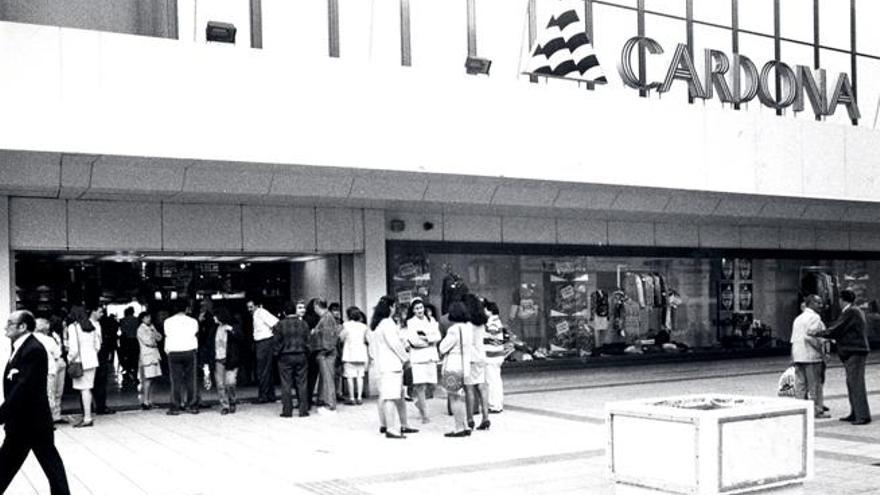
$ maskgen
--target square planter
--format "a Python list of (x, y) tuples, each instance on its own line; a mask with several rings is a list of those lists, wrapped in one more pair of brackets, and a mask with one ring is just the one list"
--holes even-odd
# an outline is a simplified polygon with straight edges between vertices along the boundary
[(813, 476), (814, 423), (812, 402), (785, 398), (750, 397), (719, 394), (705, 394), (609, 403), (606, 407), (606, 423), (609, 435), (608, 459), (613, 480), (619, 484), (684, 494), (734, 494), (800, 483)]

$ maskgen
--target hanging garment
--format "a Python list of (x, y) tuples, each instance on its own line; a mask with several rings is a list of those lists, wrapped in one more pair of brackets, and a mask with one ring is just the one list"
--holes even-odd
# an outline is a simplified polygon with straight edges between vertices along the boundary
[(592, 314), (597, 317), (608, 317), (609, 313), (609, 307), (608, 294), (603, 290), (596, 290), (591, 295), (590, 300), (591, 302)]
[(629, 300), (624, 303), (624, 322), (623, 329), (628, 340), (637, 338), (641, 335), (640, 316), (643, 311), (642, 308), (638, 302), (631, 300)]
[(645, 294), (646, 306), (648, 307), (652, 307), (655, 305), (654, 292), (654, 281), (652, 275), (646, 274), (641, 276), (644, 284), (645, 289), (644, 290)]
[(640, 307), (646, 307), (645, 289), (644, 282), (641, 276), (637, 274), (631, 274), (636, 291), (636, 299)]

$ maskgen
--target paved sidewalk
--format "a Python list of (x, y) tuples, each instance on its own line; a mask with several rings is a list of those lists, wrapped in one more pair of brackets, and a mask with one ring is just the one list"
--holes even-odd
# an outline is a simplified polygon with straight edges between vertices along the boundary
[[(606, 472), (604, 406), (607, 401), (688, 393), (711, 392), (772, 396), (785, 359), (773, 358), (711, 363), (690, 363), (518, 375), (507, 378), (507, 402), (503, 414), (493, 416), (490, 432), (475, 431), (470, 438), (444, 438), (442, 433), (451, 429), (451, 418), (445, 415), (445, 400), (430, 400), (432, 423), (421, 426), (414, 406), (409, 405), (410, 423), (423, 431), (404, 440), (389, 440), (378, 434), (375, 401), (354, 407), (341, 405), (335, 415), (316, 415), (306, 418), (279, 418), (280, 405), (243, 405), (235, 415), (220, 416), (216, 407), (196, 415), (166, 416), (163, 411), (133, 411), (98, 417), (94, 429), (59, 428), (56, 438), (75, 494), (140, 494), (173, 495), (262, 493), (273, 494), (448, 494), (450, 490), (480, 494), (559, 494), (615, 494)], [(816, 478), (805, 485), (804, 493), (829, 494), (880, 493), (880, 456), (880, 416), (869, 426), (857, 427), (835, 420), (816, 420)], [(30, 457), (7, 494), (49, 494), (48, 486), (34, 458)], [(842, 368), (830, 368), (826, 390), (834, 417), (847, 413)], [(869, 398), (875, 414), (880, 412), (880, 363), (868, 365)]]

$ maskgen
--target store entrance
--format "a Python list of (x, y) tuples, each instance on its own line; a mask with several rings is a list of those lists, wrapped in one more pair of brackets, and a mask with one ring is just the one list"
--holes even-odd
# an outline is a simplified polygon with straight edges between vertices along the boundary
[[(319, 297), (343, 307), (353, 304), (353, 255), (304, 255), (153, 253), (39, 252), (16, 252), (15, 257), (15, 299), (17, 309), (26, 309), (50, 321), (55, 331), (61, 333), (72, 309), (78, 306), (104, 309), (106, 323), (112, 328), (121, 324), (127, 308), (133, 308), (135, 317), (144, 311), (151, 314), (158, 330), (163, 332), (162, 323), (182, 300), (188, 302), (190, 315), (198, 318), (204, 312), (225, 308), (240, 326), (246, 342), (242, 350), (242, 368), (239, 373), (239, 383), (247, 397), (248, 388), (254, 381), (254, 362), (252, 323), (247, 307), (247, 300), (255, 300), (274, 314), (279, 314), (286, 301)], [(126, 358), (121, 346), (116, 345), (113, 368), (108, 384), (108, 401), (122, 407), (137, 405), (137, 383), (128, 379), (122, 365)], [(72, 408), (77, 409), (76, 394), (67, 394)], [(168, 386), (167, 367), (159, 384)], [(202, 395), (210, 399), (213, 390)], [(122, 341), (121, 328), (116, 334)]]

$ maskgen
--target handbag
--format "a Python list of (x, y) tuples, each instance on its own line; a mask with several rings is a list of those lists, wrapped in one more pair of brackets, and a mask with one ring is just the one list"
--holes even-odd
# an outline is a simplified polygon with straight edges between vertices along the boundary
[[(81, 378), (84, 374), (84, 370), (81, 361), (72, 360), (69, 364), (67, 370), (68, 375), (72, 378)], [(81, 359), (81, 347), (79, 339), (79, 331), (75, 326), (74, 331), (78, 345), (77, 347), (78, 351), (78, 355), (75, 359)]]
[(463, 337), (460, 327), (459, 329), (459, 338), (461, 350), (461, 357), (462, 365), (461, 370), (450, 370), (444, 366), (441, 378), (441, 385), (449, 393), (460, 391), (464, 386), (464, 358)]

